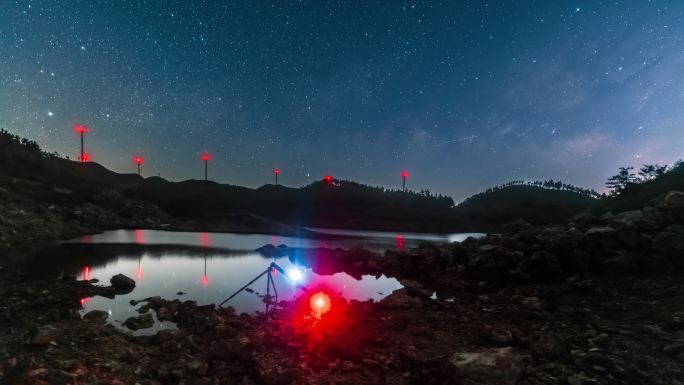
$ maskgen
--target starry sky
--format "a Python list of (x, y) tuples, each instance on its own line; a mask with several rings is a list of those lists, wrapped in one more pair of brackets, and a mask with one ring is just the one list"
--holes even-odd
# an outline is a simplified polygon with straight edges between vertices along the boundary
[(530, 0), (470, 1), (320, 0), (160, 1), (20, 1), (0, 0), (0, 127), (36, 141), (46, 149), (77, 159), (79, 143), (72, 127), (79, 123), (91, 127), (85, 143), (92, 159), (118, 172), (134, 172), (133, 156), (144, 155), (143, 173), (177, 180), (203, 177), (202, 151), (211, 152), (210, 180), (255, 187), (272, 181), (272, 169), (281, 168), (280, 182), (298, 187), (328, 175), (370, 184), (401, 187), (401, 170), (410, 170), (409, 188), (448, 194), (458, 201), (485, 188), (511, 180), (552, 178), (602, 191), (604, 181), (621, 166), (673, 162), (684, 155), (684, 1), (562, 1)]

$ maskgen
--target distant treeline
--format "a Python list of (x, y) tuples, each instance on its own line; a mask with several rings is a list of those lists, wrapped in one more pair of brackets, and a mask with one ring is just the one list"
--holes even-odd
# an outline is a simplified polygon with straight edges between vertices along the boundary
[(603, 195), (591, 189), (587, 189), (565, 183), (559, 180), (555, 181), (552, 179), (542, 181), (538, 180), (532, 181), (518, 180), (510, 181), (495, 187), (489, 188), (482, 192), (474, 195), (464, 200), (461, 204), (467, 203), (493, 193), (513, 186), (530, 186), (548, 190), (565, 191), (577, 193), (577, 194), (595, 199), (600, 199)]
[(0, 128), (0, 145), (4, 146), (11, 145), (16, 145), (21, 146), (32, 152), (38, 154), (43, 157), (48, 158), (61, 158), (61, 155), (56, 152), (47, 152), (41, 149), (37, 142), (27, 139), (11, 133), (4, 128)]
[(610, 177), (606, 183), (606, 187), (610, 190), (612, 196), (616, 196), (632, 190), (636, 186), (643, 183), (655, 180), (673, 172), (684, 169), (684, 161), (681, 159), (675, 162), (673, 166), (653, 164), (649, 165), (644, 165), (638, 170), (638, 174), (633, 172), (634, 167), (630, 166), (624, 167), (620, 167), (618, 174)]

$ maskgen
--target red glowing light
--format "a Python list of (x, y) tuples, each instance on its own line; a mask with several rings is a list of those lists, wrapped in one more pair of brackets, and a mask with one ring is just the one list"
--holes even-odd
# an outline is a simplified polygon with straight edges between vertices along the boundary
[(80, 161), (83, 162), (88, 162), (92, 159), (91, 158), (90, 154), (86, 153), (85, 153), (80, 157)]
[(145, 232), (146, 231), (139, 229), (135, 229), (134, 232), (135, 243), (140, 244), (144, 244), (146, 243)]
[(137, 156), (133, 158), (133, 161), (138, 165), (140, 165), (144, 163), (144, 158), (140, 156)]
[(80, 301), (81, 306), (83, 306), (87, 304), (91, 299), (91, 297), (84, 297), (86, 298), (81, 298)]
[(91, 278), (91, 269), (89, 266), (85, 266), (82, 273), (82, 279), (85, 280), (90, 280)]
[(398, 250), (403, 251), (405, 247), (405, 239), (403, 235), (400, 234), (396, 236), (397, 248)]
[(201, 159), (206, 162), (207, 161), (211, 160), (211, 157), (209, 153), (206, 152), (202, 154)]
[(211, 247), (213, 243), (212, 237), (211, 233), (204, 232), (200, 232), (202, 233), (199, 233), (199, 239), (201, 246), (206, 247)]
[(409, 176), (409, 172), (407, 171), (403, 171), (401, 174), (402, 177), (404, 178), (408, 178)]
[(78, 125), (74, 127), (74, 132), (81, 134), (83, 134), (89, 132), (89, 128), (83, 125)]
[(202, 278), (202, 285), (206, 287), (207, 285), (208, 287), (209, 281), (208, 276), (204, 275)]
[(312, 311), (316, 316), (320, 316), (330, 311), (331, 309), (331, 298), (326, 294), (322, 292), (318, 292), (311, 296), (309, 303)]
[(325, 183), (330, 184), (333, 182), (333, 177), (329, 175), (326, 175), (324, 178)]
[(281, 173), (280, 169), (277, 168), (273, 170), (274, 174), (279, 174)]
[(140, 266), (138, 266), (136, 273), (137, 278), (140, 279), (141, 279), (143, 274), (142, 267)]

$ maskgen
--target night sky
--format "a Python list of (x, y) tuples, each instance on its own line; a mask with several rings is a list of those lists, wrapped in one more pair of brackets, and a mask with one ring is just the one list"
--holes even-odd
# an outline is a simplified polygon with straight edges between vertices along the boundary
[(272, 181), (272, 168), (282, 168), (280, 182), (297, 187), (328, 175), (372, 184), (400, 188), (403, 168), (412, 173), (407, 187), (449, 194), (457, 201), (491, 186), (515, 179), (555, 179), (603, 191), (603, 182), (621, 166), (660, 162), (670, 164), (684, 155), (684, 1), (413, 1), (149, 1), (0, 1), (0, 126), (72, 159), (78, 158), (78, 141), (72, 126), (81, 123), (91, 127), (85, 143), (93, 159), (118, 172), (134, 172), (133, 155), (145, 156), (144, 174), (173, 179), (203, 178), (201, 151), (211, 152), (210, 178), (222, 182), (255, 187)]

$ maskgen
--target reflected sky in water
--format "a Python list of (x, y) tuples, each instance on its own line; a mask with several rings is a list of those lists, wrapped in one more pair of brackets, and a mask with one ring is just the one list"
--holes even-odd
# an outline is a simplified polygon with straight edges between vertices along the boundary
[[(107, 311), (111, 314), (109, 320), (118, 326), (129, 317), (138, 315), (136, 310), (138, 306), (131, 306), (129, 302), (153, 296), (160, 296), (166, 299), (194, 300), (201, 305), (221, 302), (267, 268), (272, 260), (253, 252), (240, 255), (229, 255), (217, 253), (207, 253), (205, 257), (178, 255), (171, 252), (160, 257), (143, 253), (138, 260), (125, 258), (118, 258), (98, 267), (83, 266), (83, 275), (90, 279), (95, 278), (107, 283), (112, 276), (121, 273), (133, 278), (136, 282), (136, 288), (129, 294), (116, 296), (114, 300), (101, 297), (93, 297), (83, 302), (83, 313), (96, 309)], [(333, 288), (345, 298), (361, 300), (379, 300), (401, 286), (394, 278), (378, 277), (367, 275), (358, 280), (344, 273), (323, 276), (315, 274), (311, 269), (302, 266), (298, 267), (303, 273), (302, 284), (315, 286), (321, 284)], [(253, 292), (244, 291), (225, 304), (234, 307), (237, 311), (249, 313), (266, 310), (262, 297), (266, 290), (266, 277), (264, 276), (249, 287)], [(290, 278), (276, 272), (273, 276), (279, 296), (279, 300), (290, 300), (303, 293)], [(286, 271), (294, 266), (288, 258), (279, 258), (276, 263)]]
[[(292, 261), (299, 260), (296, 256), (286, 256), (275, 259), (266, 257), (254, 251), (265, 244), (284, 245), (299, 248), (347, 248), (362, 247), (378, 251), (387, 249), (398, 250), (417, 246), (421, 241), (446, 242), (460, 241), (480, 234), (424, 234), (342, 230), (318, 230), (321, 236), (314, 238), (292, 237), (261, 234), (201, 233), (147, 230), (115, 230), (67, 241), (55, 248), (17, 258), (9, 265), (22, 273), (55, 278), (62, 275), (74, 275), (84, 280), (97, 279), (104, 285), (108, 285), (111, 277), (120, 273), (136, 280), (136, 287), (131, 293), (110, 299), (97, 296), (81, 300), (83, 314), (95, 309), (110, 312), (109, 321), (119, 328), (127, 318), (138, 315), (137, 306), (131, 306), (130, 301), (156, 296), (171, 300), (175, 299), (196, 301), (198, 305), (220, 303), (266, 269), (274, 261), (287, 272), (294, 267), (302, 272), (301, 285), (313, 287), (325, 286), (346, 299), (378, 301), (402, 286), (396, 279), (383, 276), (362, 275), (354, 277), (343, 272), (316, 274), (309, 266), (295, 266)], [(235, 308), (238, 313), (264, 311), (267, 280), (265, 276), (225, 304)], [(291, 300), (304, 293), (287, 275), (275, 272), (273, 276), (280, 300)], [(133, 334), (150, 334), (160, 329), (174, 327), (173, 323), (157, 323), (153, 328), (139, 331)]]
[(263, 234), (253, 234), (177, 232), (154, 230), (119, 230), (107, 231), (103, 233), (84, 236), (67, 242), (84, 243), (134, 243), (152, 245), (180, 245), (209, 247), (233, 250), (253, 251), (258, 248), (267, 244), (279, 245), (283, 244), (290, 247), (305, 248), (325, 247), (330, 248), (347, 248), (362, 247), (373, 250), (380, 251), (387, 249), (395, 250), (416, 246), (423, 241), (450, 243), (465, 240), (468, 236), (477, 237), (483, 235), (478, 233), (457, 233), (449, 234), (415, 233), (405, 233), (374, 231), (327, 229), (312, 229), (315, 233), (316, 237), (297, 237)]

